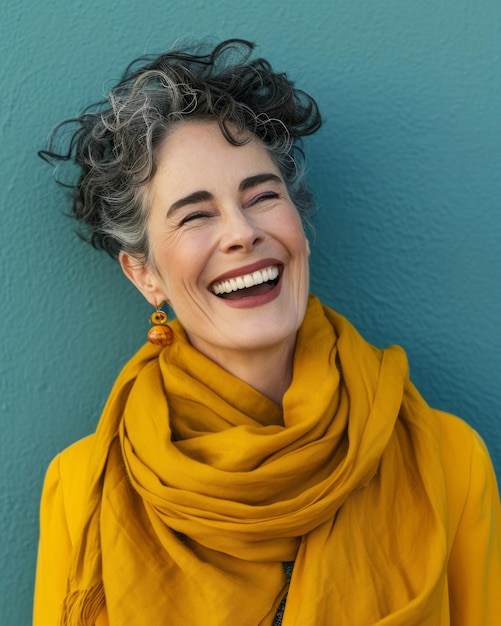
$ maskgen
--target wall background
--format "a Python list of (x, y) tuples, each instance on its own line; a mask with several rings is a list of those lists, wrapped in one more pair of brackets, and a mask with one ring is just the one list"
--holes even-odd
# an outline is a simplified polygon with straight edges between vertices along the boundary
[(131, 59), (143, 53), (163, 50), (179, 37), (245, 37), (259, 42), (261, 52), (316, 96), (327, 122), (319, 134), (305, 143), (320, 210), (312, 260), (312, 289), (329, 304), (349, 317), (367, 338), (378, 345), (400, 343), (408, 351), (413, 378), (430, 404), (459, 414), (476, 427), (488, 442), (499, 477), (501, 473), (501, 233), (500, 4), (490, 0), (303, 0), (239, 2), (235, 0), (123, 1), (111, 4), (96, 0), (19, 0), (3, 8), (0, 29), (0, 117), (1, 296), (2, 314), (0, 345), (1, 477), (0, 541), (2, 565), (0, 619), (1, 624), (29, 625), (36, 553), (38, 500), (47, 463), (62, 447), (93, 430), (110, 387), (121, 365), (144, 341), (150, 310), (108, 258), (91, 250), (74, 236), (72, 221), (64, 217), (65, 195), (52, 183), (50, 171), (36, 156), (52, 126), (97, 99)]

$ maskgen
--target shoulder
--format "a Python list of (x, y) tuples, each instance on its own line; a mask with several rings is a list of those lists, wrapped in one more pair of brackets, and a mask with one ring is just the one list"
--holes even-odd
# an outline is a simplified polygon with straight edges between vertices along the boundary
[(42, 508), (48, 510), (56, 508), (60, 509), (59, 514), (64, 516), (70, 537), (73, 540), (77, 534), (84, 511), (86, 488), (87, 490), (89, 461), (95, 435), (90, 435), (76, 442), (58, 454), (51, 462), (46, 474), (42, 498)]
[(92, 448), (95, 435), (89, 435), (71, 445), (58, 454), (51, 462), (47, 472), (47, 476), (51, 476), (61, 482), (66, 486), (76, 486), (85, 482), (87, 475), (88, 461)]
[(487, 447), (481, 437), (474, 429), (461, 419), (449, 414), (437, 411), (436, 415), (439, 423), (442, 459), (445, 475), (452, 523), (458, 523), (472, 501), (480, 508), (476, 509), (480, 515), (488, 499), (498, 508), (499, 495), (496, 477)]
[(445, 461), (460, 461), (461, 466), (465, 465), (465, 461), (470, 459), (471, 454), (478, 452), (477, 447), (485, 451), (485, 447), (481, 441), (480, 437), (472, 427), (463, 420), (453, 415), (435, 409), (434, 413), (438, 421), (440, 437), (441, 449)]
[(501, 608), (501, 599), (499, 591), (501, 587), (501, 507), (496, 476), (488, 451), (482, 439), (473, 428), (458, 418), (442, 413), (437, 413), (440, 426), (442, 455), (446, 481), (448, 504), (449, 547), (448, 580), (452, 624), (497, 624)]
[(33, 625), (40, 626), (58, 623), (62, 603), (67, 591), (68, 573), (70, 569), (72, 550), (78, 538), (84, 517), (87, 487), (88, 461), (93, 446), (94, 436), (90, 436), (75, 443), (56, 456), (50, 464), (46, 474), (40, 508), (40, 534), (38, 550), (37, 569), (33, 615)]
[(491, 467), (491, 462), (487, 448), (479, 434), (468, 424), (463, 420), (453, 415), (440, 411), (435, 411), (439, 427), (441, 450), (446, 469), (449, 467), (455, 472), (462, 470), (470, 474), (472, 470), (472, 464), (483, 465), (487, 467)]
[(73, 466), (75, 470), (75, 463), (78, 464), (82, 462), (86, 462), (90, 454), (95, 437), (94, 433), (85, 437), (75, 442), (58, 454), (55, 458), (59, 460), (61, 467)]

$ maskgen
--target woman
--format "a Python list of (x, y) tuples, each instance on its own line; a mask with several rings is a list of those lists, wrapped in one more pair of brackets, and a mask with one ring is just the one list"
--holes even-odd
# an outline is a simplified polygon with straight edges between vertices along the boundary
[[(68, 153), (45, 152), (49, 160), (73, 160), (81, 167), (73, 203), (74, 214), (87, 226), (91, 242), (118, 259), (126, 275), (154, 308), (151, 341), (132, 358), (116, 381), (95, 434), (63, 451), (50, 465), (44, 486), (35, 609), (35, 625), (273, 625), (383, 625), (494, 624), (501, 613), (501, 514), (495, 475), (482, 441), (464, 422), (428, 407), (409, 380), (405, 353), (395, 346), (382, 351), (366, 343), (347, 321), (308, 294), (308, 243), (302, 228), (313, 203), (304, 182), (300, 140), (321, 126), (316, 103), (262, 59), (251, 60), (251, 43), (232, 39), (209, 51), (175, 51), (130, 67), (105, 102), (80, 116)], [(178, 317), (167, 329), (161, 305), (168, 302)]]

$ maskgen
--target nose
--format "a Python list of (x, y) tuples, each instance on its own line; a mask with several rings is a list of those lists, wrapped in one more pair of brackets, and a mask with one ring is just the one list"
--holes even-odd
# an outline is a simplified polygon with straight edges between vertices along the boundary
[(220, 240), (220, 249), (225, 252), (242, 251), (246, 252), (252, 250), (257, 244), (263, 240), (264, 234), (252, 218), (243, 210), (239, 208), (227, 213), (224, 217), (222, 223), (222, 230)]

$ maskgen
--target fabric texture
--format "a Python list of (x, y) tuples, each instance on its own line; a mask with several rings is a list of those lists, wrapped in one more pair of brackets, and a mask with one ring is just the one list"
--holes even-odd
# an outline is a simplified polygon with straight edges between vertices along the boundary
[[(501, 615), (501, 516), (495, 479), (482, 443), (466, 425), (432, 412), (409, 380), (405, 353), (396, 346), (381, 351), (366, 343), (343, 317), (324, 307), (311, 296), (306, 317), (298, 335), (292, 382), (280, 407), (197, 352), (190, 345), (180, 325), (174, 321), (175, 342), (163, 350), (147, 345), (123, 369), (111, 393), (90, 448), (82, 517), (68, 551), (68, 584), (61, 621), (64, 626), (91, 625), (106, 612), (105, 624), (137, 626), (163, 624), (271, 626), (288, 587), (283, 626), (454, 624), (490, 624), (491, 617)], [(289, 589), (282, 567), (285, 561), (296, 561)], [(452, 467), (465, 454), (470, 464)], [(470, 613), (481, 621), (461, 621)], [(40, 582), (38, 597), (49, 594)]]

